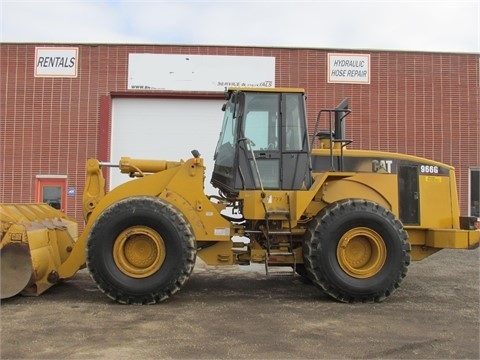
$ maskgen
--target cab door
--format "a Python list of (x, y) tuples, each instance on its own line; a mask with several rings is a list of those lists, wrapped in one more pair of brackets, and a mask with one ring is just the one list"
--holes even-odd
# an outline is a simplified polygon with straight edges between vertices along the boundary
[(243, 116), (242, 126), (238, 144), (239, 146), (239, 157), (240, 181), (237, 185), (247, 189), (260, 189), (260, 178), (263, 189), (280, 189), (281, 146), (280, 125), (280, 94), (268, 93), (264, 94), (260, 93), (247, 93), (245, 97), (245, 110)]
[(259, 189), (292, 190), (307, 189), (311, 186), (310, 159), (305, 116), (303, 93), (270, 93), (245, 93), (244, 111), (240, 116), (241, 120), (238, 141), (238, 175), (236, 179), (236, 189)]

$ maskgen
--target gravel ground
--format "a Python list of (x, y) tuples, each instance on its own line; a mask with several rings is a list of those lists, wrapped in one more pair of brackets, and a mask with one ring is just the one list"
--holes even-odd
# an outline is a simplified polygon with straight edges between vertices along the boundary
[(114, 303), (98, 290), (86, 270), (79, 271), (71, 280), (55, 286), (39, 297), (16, 297), (1, 301), (1, 359), (281, 359), (480, 359), (479, 318), (479, 249), (473, 250), (444, 250), (422, 261), (412, 263), (402, 287), (383, 303), (361, 304), (344, 304), (333, 301), (300, 277), (266, 277), (262, 266), (238, 267), (208, 267), (200, 263), (183, 289), (167, 302), (146, 306), (131, 306)]

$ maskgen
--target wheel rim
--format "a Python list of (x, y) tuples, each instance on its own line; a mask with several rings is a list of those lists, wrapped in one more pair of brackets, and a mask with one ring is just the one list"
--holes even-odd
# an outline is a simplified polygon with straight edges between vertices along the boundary
[(385, 244), (382, 238), (378, 233), (371, 229), (362, 227), (358, 227), (350, 230), (343, 235), (339, 242), (337, 249), (337, 259), (340, 266), (348, 275), (357, 278), (368, 278), (377, 274), (382, 268), (385, 263), (387, 252)]
[(120, 233), (116, 239), (114, 244), (113, 255), (115, 263), (119, 269), (126, 275), (135, 278), (144, 278), (152, 275), (160, 269), (165, 259), (165, 245), (162, 237), (153, 229), (143, 226), (136, 226), (127, 229)]

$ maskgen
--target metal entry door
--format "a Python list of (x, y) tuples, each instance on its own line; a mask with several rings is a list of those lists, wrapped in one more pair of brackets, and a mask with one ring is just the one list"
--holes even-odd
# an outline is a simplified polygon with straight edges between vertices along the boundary
[(66, 212), (66, 186), (67, 176), (43, 176), (39, 175), (36, 179), (36, 189), (35, 194), (37, 202), (46, 203), (55, 208), (62, 211)]

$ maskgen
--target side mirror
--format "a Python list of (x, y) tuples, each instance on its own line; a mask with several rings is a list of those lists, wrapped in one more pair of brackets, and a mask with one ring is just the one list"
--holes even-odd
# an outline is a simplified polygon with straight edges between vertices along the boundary
[(228, 88), (225, 88), (224, 93), (224, 98), (225, 100), (229, 100), (231, 96), (231, 92), (226, 89)]

